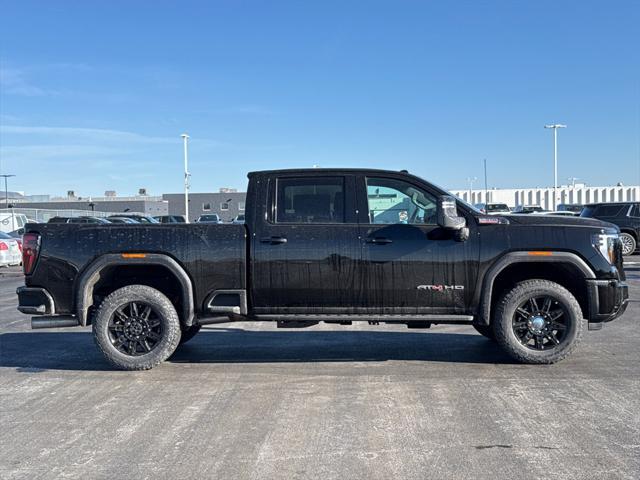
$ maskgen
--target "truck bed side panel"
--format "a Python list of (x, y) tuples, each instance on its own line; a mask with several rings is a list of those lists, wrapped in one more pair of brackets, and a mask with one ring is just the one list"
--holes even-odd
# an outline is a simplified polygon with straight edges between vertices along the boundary
[(201, 311), (203, 301), (208, 293), (217, 289), (246, 289), (246, 231), (244, 225), (193, 224), (185, 225), (168, 224), (152, 225), (111, 225), (29, 224), (26, 231), (41, 233), (40, 255), (33, 274), (26, 278), (26, 285), (45, 287), (53, 295), (58, 313), (75, 313), (75, 291), (80, 273), (94, 260), (104, 254), (134, 252), (164, 254), (173, 258), (182, 266), (193, 282), (196, 312)]

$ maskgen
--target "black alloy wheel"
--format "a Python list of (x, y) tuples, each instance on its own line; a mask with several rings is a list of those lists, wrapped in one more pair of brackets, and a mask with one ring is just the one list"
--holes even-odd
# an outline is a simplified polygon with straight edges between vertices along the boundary
[(584, 322), (584, 317), (580, 305), (572, 293), (560, 284), (544, 279), (532, 279), (519, 282), (503, 293), (494, 310), (491, 323), (495, 337), (499, 345), (514, 359), (520, 362), (532, 364), (551, 364), (566, 358), (579, 344)]
[(108, 328), (109, 332), (109, 338), (114, 347), (126, 355), (135, 356), (147, 354), (157, 347), (163, 335), (162, 324), (157, 312), (148, 304), (141, 301), (133, 301), (116, 309), (109, 322)]
[(564, 341), (568, 327), (565, 308), (555, 299), (547, 295), (531, 296), (516, 308), (512, 321), (513, 332), (521, 343), (529, 349), (541, 351), (555, 348)]

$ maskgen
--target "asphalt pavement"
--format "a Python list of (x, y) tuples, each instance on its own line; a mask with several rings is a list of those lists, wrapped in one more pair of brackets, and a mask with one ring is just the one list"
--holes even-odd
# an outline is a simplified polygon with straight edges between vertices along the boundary
[(148, 372), (113, 371), (96, 349), (89, 329), (30, 330), (28, 317), (16, 311), (15, 288), (23, 282), (17, 269), (0, 269), (0, 479), (83, 478), (216, 479), (392, 479), (640, 479), (640, 256), (633, 256), (627, 272), (633, 300), (625, 316), (595, 332), (585, 331), (581, 347), (569, 358), (553, 366), (516, 365), (491, 342), (465, 326), (436, 326), (429, 330), (408, 330), (404, 327), (358, 325), (348, 326), (323, 325), (301, 330), (279, 330), (271, 323), (224, 324), (205, 328), (166, 363)]

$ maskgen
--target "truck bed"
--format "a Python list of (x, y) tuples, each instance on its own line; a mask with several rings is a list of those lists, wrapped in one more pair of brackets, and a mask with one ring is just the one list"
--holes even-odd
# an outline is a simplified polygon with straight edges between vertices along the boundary
[(218, 289), (246, 289), (246, 227), (242, 225), (194, 224), (165, 224), (143, 225), (123, 224), (101, 225), (63, 224), (27, 224), (25, 232), (38, 232), (41, 236), (41, 255), (32, 274), (26, 277), (26, 287), (46, 286), (56, 299), (57, 313), (73, 313), (75, 306), (74, 289), (79, 275), (97, 258), (106, 254), (139, 253), (157, 253), (169, 256), (181, 265), (193, 282), (196, 311), (200, 309), (206, 293)]

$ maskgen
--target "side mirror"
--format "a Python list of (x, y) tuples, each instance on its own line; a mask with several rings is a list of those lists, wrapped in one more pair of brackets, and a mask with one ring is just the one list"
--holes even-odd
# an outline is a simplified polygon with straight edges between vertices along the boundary
[(464, 217), (461, 217), (457, 215), (456, 201), (454, 197), (447, 195), (443, 195), (437, 198), (437, 221), (439, 226), (445, 229), (458, 231), (463, 229), (466, 225), (466, 221)]

